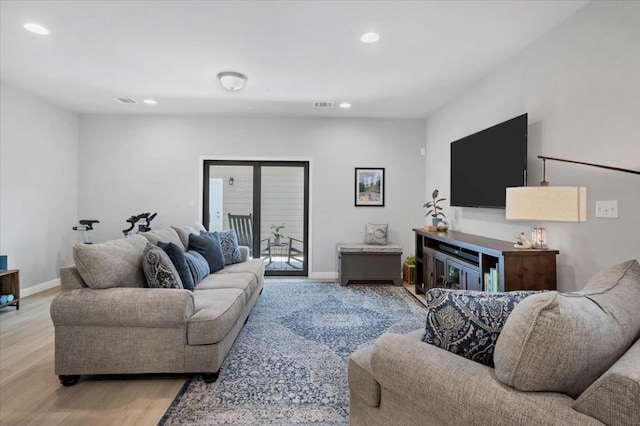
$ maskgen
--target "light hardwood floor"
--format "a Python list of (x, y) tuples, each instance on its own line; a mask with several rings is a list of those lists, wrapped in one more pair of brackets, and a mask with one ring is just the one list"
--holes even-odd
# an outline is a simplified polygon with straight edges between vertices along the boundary
[(160, 420), (188, 377), (184, 375), (98, 376), (83, 376), (77, 385), (63, 388), (54, 372), (54, 329), (49, 314), (49, 306), (58, 289), (52, 289), (21, 300), (19, 311), (12, 307), (0, 309), (0, 425), (102, 425), (155, 425)]

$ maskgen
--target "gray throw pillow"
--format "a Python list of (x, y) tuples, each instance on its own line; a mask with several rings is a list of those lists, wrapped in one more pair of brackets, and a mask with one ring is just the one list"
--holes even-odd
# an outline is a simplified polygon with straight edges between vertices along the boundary
[(213, 273), (224, 268), (225, 260), (222, 247), (219, 238), (213, 233), (204, 233), (200, 235), (189, 234), (189, 250), (194, 250), (201, 254), (206, 260), (208, 264), (210, 273)]
[(201, 254), (193, 250), (191, 250), (184, 253), (186, 261), (189, 267), (195, 286), (205, 278), (210, 272), (209, 265), (205, 258)]
[(387, 245), (387, 236), (388, 224), (365, 224), (365, 244), (378, 245)]
[[(226, 231), (217, 231), (213, 233), (217, 235), (219, 239), (224, 257), (224, 264), (228, 265), (242, 262), (242, 257), (239, 248), (237, 235), (234, 229)], [(210, 233), (202, 233), (205, 234), (212, 234)]]
[(491, 293), (487, 292), (431, 288), (425, 295), (428, 310), (427, 312), (426, 327), (421, 340), (425, 342), (491, 367), (494, 365), (493, 356), (496, 342), (508, 317), (515, 306), (526, 297), (537, 292), (531, 291), (520, 291)]
[(147, 243), (142, 256), (142, 265), (145, 277), (148, 285), (153, 288), (182, 289), (183, 285), (176, 269), (169, 257), (160, 247)]

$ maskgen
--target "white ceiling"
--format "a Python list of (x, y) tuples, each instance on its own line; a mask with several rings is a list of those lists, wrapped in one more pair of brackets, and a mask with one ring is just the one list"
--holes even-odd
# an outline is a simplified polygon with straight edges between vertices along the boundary
[[(234, 116), (423, 118), (587, 4), (583, 1), (204, 1), (0, 1), (0, 74), (2, 81), (38, 95), (51, 102), (78, 113), (159, 114), (209, 114)], [(244, 89), (231, 93), (221, 87), (215, 76), (223, 70), (240, 71), (249, 77)], [(312, 101), (348, 101), (354, 106), (349, 110), (312, 108)], [(48, 36), (33, 35), (22, 28), (25, 22), (37, 22), (51, 29)], [(375, 31), (382, 35), (379, 43), (367, 44), (358, 41), (361, 33)], [(140, 102), (131, 106), (113, 100), (122, 96)], [(148, 97), (157, 99), (158, 105), (148, 106), (140, 101)]]

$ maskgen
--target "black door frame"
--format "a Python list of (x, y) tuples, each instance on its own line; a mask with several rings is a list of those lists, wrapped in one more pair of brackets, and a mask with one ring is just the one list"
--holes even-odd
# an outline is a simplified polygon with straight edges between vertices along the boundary
[(253, 168), (253, 241), (253, 253), (260, 253), (261, 199), (262, 195), (261, 186), (261, 179), (262, 167), (302, 167), (304, 183), (303, 206), (304, 211), (303, 226), (304, 239), (303, 243), (304, 259), (302, 270), (271, 270), (265, 271), (265, 275), (286, 276), (308, 276), (309, 250), (309, 161), (291, 161), (267, 160), (263, 161), (247, 160), (203, 160), (203, 190), (202, 221), (204, 226), (208, 231), (209, 221), (209, 181), (210, 175), (209, 171), (211, 166), (252, 166)]

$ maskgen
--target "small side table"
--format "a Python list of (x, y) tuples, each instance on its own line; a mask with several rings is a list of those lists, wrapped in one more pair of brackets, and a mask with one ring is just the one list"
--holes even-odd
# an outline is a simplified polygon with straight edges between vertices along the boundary
[(0, 270), (0, 295), (5, 295), (12, 294), (15, 298), (10, 302), (0, 305), (0, 308), (5, 307), (11, 306), (15, 306), (17, 310), (19, 310), (20, 294), (20, 287), (19, 270)]

